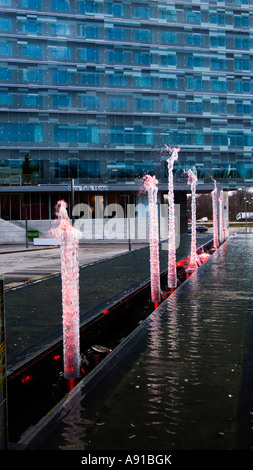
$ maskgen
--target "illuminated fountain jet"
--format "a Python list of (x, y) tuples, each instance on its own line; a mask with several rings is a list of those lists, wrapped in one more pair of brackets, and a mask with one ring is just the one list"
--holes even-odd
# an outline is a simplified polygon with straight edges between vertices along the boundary
[(220, 191), (219, 202), (219, 242), (222, 243), (224, 242), (224, 222), (223, 205), (223, 190)]
[(171, 149), (166, 146), (166, 148), (171, 154), (167, 160), (168, 164), (168, 287), (173, 290), (177, 287), (177, 281), (176, 258), (176, 253), (175, 230), (175, 215), (174, 192), (174, 185), (173, 172), (174, 162), (178, 160), (178, 153), (181, 148), (175, 148)]
[(192, 221), (191, 234), (191, 251), (190, 260), (189, 264), (187, 268), (187, 271), (191, 271), (196, 269), (197, 265), (198, 257), (196, 249), (196, 188), (198, 180), (196, 175), (195, 175), (191, 169), (190, 168), (187, 172), (188, 176), (188, 182), (191, 186), (191, 192), (192, 196), (191, 203), (191, 217)]
[(217, 249), (219, 244), (218, 239), (218, 223), (217, 204), (217, 191), (216, 180), (211, 177), (214, 182), (214, 188), (212, 192), (211, 191), (212, 200), (213, 220), (213, 244), (215, 249)]
[(150, 268), (151, 290), (151, 298), (152, 302), (160, 302), (161, 295), (160, 286), (160, 272), (159, 249), (159, 232), (158, 221), (157, 198), (157, 194), (158, 190), (157, 186), (158, 182), (155, 176), (145, 175), (143, 179), (144, 181), (144, 189), (148, 192), (149, 206), (149, 236), (150, 258)]
[(78, 258), (79, 240), (81, 237), (81, 232), (72, 226), (69, 219), (67, 211), (67, 206), (66, 201), (62, 200), (57, 202), (56, 210), (56, 214), (60, 221), (58, 227), (51, 229), (51, 233), (60, 240), (61, 268), (62, 292), (62, 311), (63, 335), (64, 376), (68, 379), (74, 379), (79, 377), (80, 373), (80, 337), (79, 329), (80, 325), (79, 314), (79, 265)]

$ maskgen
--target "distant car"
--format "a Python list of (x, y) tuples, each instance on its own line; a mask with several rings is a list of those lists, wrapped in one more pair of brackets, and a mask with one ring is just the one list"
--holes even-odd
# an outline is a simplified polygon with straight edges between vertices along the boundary
[[(208, 228), (204, 226), (196, 226), (196, 232), (202, 233), (206, 233), (204, 232), (208, 231)], [(191, 233), (191, 228), (188, 228), (188, 233)]]
[(198, 219), (198, 222), (208, 222), (208, 218), (207, 217), (203, 217), (200, 219)]

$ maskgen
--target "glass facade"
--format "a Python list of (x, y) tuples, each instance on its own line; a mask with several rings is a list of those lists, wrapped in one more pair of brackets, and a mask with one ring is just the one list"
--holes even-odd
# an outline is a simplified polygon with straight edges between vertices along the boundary
[(190, 166), (197, 171), (200, 183), (210, 182), (210, 174), (230, 185), (234, 182), (253, 181), (252, 158), (252, 140), (253, 0), (138, 1), (22, 0), (0, 0), (0, 185), (21, 178), (21, 167), (25, 154), (29, 154), (34, 169), (32, 177), (34, 182), (60, 184), (75, 178), (75, 183), (112, 183), (133, 182), (147, 172), (156, 173), (159, 182), (167, 182), (166, 158), (162, 151), (165, 145), (181, 147), (180, 161), (175, 168), (175, 176), (179, 182), (184, 176), (184, 170)]

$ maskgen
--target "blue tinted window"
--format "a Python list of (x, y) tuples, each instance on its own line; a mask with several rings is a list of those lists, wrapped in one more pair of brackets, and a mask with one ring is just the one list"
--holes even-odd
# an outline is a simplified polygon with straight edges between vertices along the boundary
[(151, 15), (151, 8), (143, 6), (135, 6), (134, 9), (134, 15), (137, 17), (149, 19)]
[(127, 102), (126, 97), (116, 96), (110, 97), (110, 101), (109, 99), (110, 104), (110, 108), (113, 109), (126, 109), (126, 106)]
[(235, 61), (235, 70), (250, 70), (250, 60), (246, 58), (236, 58)]
[(64, 70), (53, 70), (52, 73), (53, 82), (57, 83), (70, 83), (71, 81), (71, 74)]
[(85, 95), (87, 96), (82, 96), (82, 105), (83, 107), (92, 108), (98, 108), (99, 106), (99, 96), (95, 95)]
[(250, 81), (244, 81), (240, 79), (236, 79), (238, 80), (235, 80), (235, 88), (237, 92), (250, 92)]
[(23, 94), (23, 104), (26, 106), (41, 106), (42, 104), (42, 96), (38, 94), (34, 93), (25, 93), (27, 94)]
[(118, 27), (108, 28), (108, 38), (111, 39), (125, 39), (125, 29), (123, 28)]
[(152, 35), (150, 30), (145, 30), (137, 29), (139, 30), (135, 30), (135, 37), (136, 41), (144, 41), (148, 42), (152, 40)]
[(0, 45), (0, 55), (7, 56), (11, 56), (12, 54), (12, 45), (10, 44), (1, 42)]
[(86, 26), (82, 26), (82, 36), (84, 36), (88, 38), (97, 38), (98, 36), (98, 28), (97, 26), (87, 25)]
[(124, 10), (124, 5), (115, 3), (109, 3), (108, 6), (108, 13), (115, 16), (123, 16), (124, 14), (125, 8)]
[(189, 77), (187, 80), (187, 84), (189, 89), (194, 89), (201, 90), (203, 87), (202, 79), (201, 78)]
[(126, 83), (126, 79), (124, 75), (122, 74), (115, 74), (113, 75), (109, 75), (109, 85), (116, 86), (124, 86)]
[(98, 49), (92, 48), (81, 48), (80, 50), (81, 58), (82, 60), (89, 61), (98, 61)]
[(36, 9), (40, 9), (41, 5), (41, 4), (40, 0), (22, 0), (22, 7), (25, 8)]
[(42, 54), (42, 49), (40, 45), (36, 44), (25, 44), (27, 45), (23, 45), (23, 56), (26, 57), (35, 57), (40, 58)]
[(148, 65), (152, 63), (152, 55), (150, 53), (142, 52), (136, 52), (135, 55), (135, 63), (138, 64), (144, 64)]
[(201, 21), (201, 13), (198, 11), (190, 11), (186, 12), (186, 21), (189, 23), (200, 23)]
[(2, 92), (0, 92), (0, 105), (11, 105), (13, 101), (13, 94), (6, 91)]
[(110, 62), (118, 62), (122, 63), (126, 61), (126, 55), (124, 51), (118, 50), (114, 50), (112, 51), (108, 51), (108, 57)]
[(161, 61), (162, 65), (166, 65), (175, 66), (177, 63), (177, 56), (175, 55), (168, 55), (166, 56), (162, 55), (161, 57)]
[(58, 59), (65, 60), (70, 59), (70, 48), (68, 47), (62, 46), (52, 47), (52, 58), (54, 59)]
[(192, 45), (201, 45), (202, 43), (202, 38), (201, 34), (196, 34), (198, 33), (193, 34), (189, 33), (188, 35), (187, 33), (187, 44)]
[(70, 33), (70, 25), (65, 23), (59, 23), (57, 22), (52, 24), (52, 34), (55, 35), (60, 35), (64, 36), (64, 35), (68, 36)]
[(67, 0), (51, 0), (51, 6), (52, 10), (56, 11), (58, 10), (65, 11), (69, 11), (69, 1)]
[(187, 62), (189, 67), (202, 67), (203, 65), (203, 61), (202, 57), (192, 56), (188, 56)]
[(12, 72), (9, 68), (5, 67), (0, 67), (0, 80), (11, 80), (12, 78)]
[(0, 18), (0, 30), (3, 31), (10, 31), (11, 29), (11, 22), (10, 18)]
[(67, 107), (71, 105), (71, 96), (67, 94), (60, 93), (56, 95), (53, 95), (53, 106), (58, 107)]
[(177, 78), (165, 77), (163, 78), (162, 79), (162, 84), (163, 88), (173, 88), (173, 89), (177, 88), (178, 84)]
[(34, 81), (34, 82), (38, 81), (42, 81), (42, 70), (36, 69), (35, 69), (29, 68), (31, 69), (27, 69), (23, 70), (23, 80), (26, 81)]
[(97, 3), (93, 1), (81, 1), (80, 4), (80, 12), (85, 13), (96, 13), (97, 11)]
[(99, 83), (99, 75), (95, 73), (89, 72), (82, 74), (82, 81), (84, 84), (91, 85), (98, 85)]
[(152, 86), (152, 77), (143, 75), (144, 76), (137, 76), (136, 79), (136, 86), (141, 87), (147, 88)]

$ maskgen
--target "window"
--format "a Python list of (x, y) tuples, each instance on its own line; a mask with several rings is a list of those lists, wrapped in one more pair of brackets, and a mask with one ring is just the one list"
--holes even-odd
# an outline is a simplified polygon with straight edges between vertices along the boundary
[(0, 6), (11, 6), (11, 0), (0, 0)]
[(153, 100), (149, 98), (138, 98), (137, 97), (136, 102), (137, 109), (142, 110), (151, 111), (153, 108)]
[(176, 89), (178, 85), (178, 83), (177, 78), (168, 77), (164, 77), (163, 79), (162, 77), (162, 84), (163, 88), (169, 88)]
[(42, 104), (42, 96), (37, 93), (25, 93), (21, 96), (23, 96), (23, 105), (26, 106), (41, 106)]
[(11, 56), (12, 54), (12, 45), (8, 43), (0, 43), (0, 55), (7, 56)]
[(124, 51), (120, 50), (111, 50), (113, 51), (108, 51), (108, 56), (109, 62), (111, 62), (124, 63), (126, 60), (126, 55)]
[(99, 96), (95, 95), (84, 95), (86, 96), (82, 96), (82, 107), (89, 108), (99, 108)]
[(118, 27), (108, 28), (108, 38), (111, 39), (125, 39), (125, 29), (123, 28)]
[(118, 96), (112, 96), (114, 97), (110, 97), (109, 104), (111, 109), (126, 109), (127, 104), (127, 100), (126, 97)]
[(211, 15), (211, 23), (214, 24), (221, 25), (225, 25), (226, 23), (226, 17), (224, 13), (214, 13), (212, 14)]
[(136, 86), (141, 87), (147, 88), (152, 87), (152, 76), (151, 78), (148, 74), (147, 76), (143, 75), (144, 76), (137, 76), (136, 79)]
[(53, 70), (52, 73), (53, 82), (56, 83), (70, 83), (71, 81), (71, 74), (68, 72), (64, 70)]
[(101, 173), (100, 165), (100, 161), (92, 160), (86, 160), (84, 161), (79, 161), (79, 178), (90, 178), (94, 179), (95, 178), (99, 178)]
[(250, 59), (246, 58), (235, 58), (235, 70), (250, 70)]
[(150, 53), (142, 52), (136, 52), (135, 55), (135, 63), (138, 64), (143, 64), (148, 65), (152, 63), (152, 55)]
[(134, 9), (134, 16), (137, 17), (142, 18), (149, 19), (151, 15), (151, 8), (143, 6), (135, 6)]
[(79, 126), (72, 125), (66, 126), (54, 125), (54, 141), (61, 143), (93, 143), (97, 144), (100, 140), (99, 129), (97, 126)]
[(42, 80), (42, 70), (33, 68), (28, 68), (30, 69), (24, 69), (23, 72), (23, 80), (29, 82), (41, 82)]
[(236, 113), (239, 114), (251, 114), (251, 104), (249, 103), (238, 102), (237, 104), (236, 102)]
[(166, 56), (164, 55), (161, 56), (161, 61), (162, 65), (176, 66), (177, 64), (177, 56), (173, 54), (173, 55), (171, 54)]
[(211, 39), (211, 45), (214, 47), (225, 47), (226, 45), (226, 37), (224, 36), (212, 36)]
[(33, 20), (25, 20), (23, 21), (22, 22), (22, 32), (31, 33), (40, 33), (41, 31), (41, 23), (37, 21)]
[(244, 81), (240, 79), (236, 79), (235, 82), (235, 88), (236, 92), (249, 93), (251, 88), (250, 83), (250, 81)]
[(163, 111), (166, 112), (170, 111), (171, 112), (177, 112), (178, 110), (178, 100), (174, 99), (167, 98), (163, 99)]
[(188, 111), (193, 112), (201, 112), (202, 114), (203, 110), (203, 102), (201, 101), (189, 101), (188, 104)]
[(80, 12), (83, 13), (96, 13), (98, 11), (97, 6), (98, 6), (97, 2), (93, 1), (81, 1), (80, 4)]
[(161, 34), (161, 41), (165, 43), (176, 44), (178, 40), (178, 37), (176, 32), (170, 32), (162, 31)]
[(69, 94), (59, 93), (60, 94), (53, 95), (53, 106), (56, 107), (67, 107), (71, 105), (71, 97)]
[(22, 7), (24, 8), (35, 9), (39, 9), (41, 8), (41, 4), (40, 0), (22, 0)]
[(82, 36), (89, 38), (98, 38), (98, 28), (97, 26), (89, 25), (85, 25), (87, 26), (82, 26), (81, 31)]
[(41, 143), (43, 140), (43, 129), (42, 125), (36, 124), (0, 124), (0, 141), (5, 142), (27, 142), (34, 143), (32, 142)]
[(7, 106), (12, 105), (13, 101), (13, 94), (8, 92), (9, 91), (2, 91), (4, 92), (0, 92), (0, 106), (7, 105)]
[(202, 38), (201, 34), (194, 33), (190, 33), (188, 34), (187, 35), (187, 44), (190, 45), (201, 45), (202, 43)]
[(243, 27), (249, 27), (249, 16), (243, 15), (234, 15), (234, 20), (235, 26), (240, 28)]
[(54, 35), (65, 36), (69, 36), (70, 34), (70, 25), (66, 23), (60, 23), (57, 22), (52, 24), (52, 34)]
[(124, 5), (116, 3), (109, 3), (108, 6), (108, 14), (115, 16), (124, 16), (124, 14), (125, 10)]
[(249, 39), (248, 38), (238, 37), (236, 38), (235, 39), (235, 47), (238, 49), (249, 49), (250, 47)]
[(69, 11), (69, 1), (67, 0), (51, 0), (51, 7), (53, 11)]
[(70, 59), (70, 48), (68, 47), (62, 46), (58, 46), (56, 47), (52, 47), (52, 58), (55, 59), (65, 60)]
[(23, 56), (26, 57), (31, 57), (40, 58), (42, 54), (42, 49), (40, 45), (36, 44), (25, 44), (27, 45), (23, 45)]
[(149, 30), (145, 30), (137, 29), (139, 30), (135, 30), (135, 37), (136, 41), (150, 42), (152, 39), (151, 31)]
[(111, 143), (116, 144), (120, 144), (153, 145), (153, 129), (151, 128), (136, 127), (132, 128), (128, 128), (117, 126), (111, 127), (110, 138)]
[(0, 30), (3, 31), (10, 31), (11, 29), (11, 19), (9, 18), (0, 18)]
[(0, 67), (0, 80), (11, 80), (12, 78), (12, 70), (8, 69), (10, 68), (4, 67)]
[(162, 8), (161, 11), (161, 18), (164, 19), (165, 19), (169, 22), (173, 22), (177, 21), (177, 12), (178, 11), (170, 9), (172, 10)]
[(227, 84), (226, 80), (221, 80), (217, 78), (216, 79), (212, 79), (212, 90), (215, 91), (226, 91), (227, 89)]
[(201, 78), (193, 77), (189, 77), (187, 80), (187, 84), (189, 89), (191, 89), (202, 90), (203, 86), (202, 80)]
[(186, 19), (187, 23), (196, 23), (200, 24), (201, 22), (201, 12), (199, 11), (187, 11), (186, 14)]
[(202, 57), (196, 56), (188, 56), (188, 58), (187, 63), (189, 67), (202, 67), (203, 65), (203, 61)]
[(81, 59), (87, 61), (98, 61), (98, 49), (92, 48), (81, 48), (80, 51)]
[(222, 69), (226, 69), (226, 59), (220, 58), (213, 58), (211, 61), (212, 67), (213, 69), (217, 69), (221, 70)]
[(99, 83), (99, 75), (95, 73), (89, 72), (82, 74), (82, 83), (89, 85), (98, 85)]
[(124, 86), (126, 83), (126, 77), (122, 74), (117, 74), (117, 73), (113, 75), (109, 75), (109, 85), (114, 86)]

